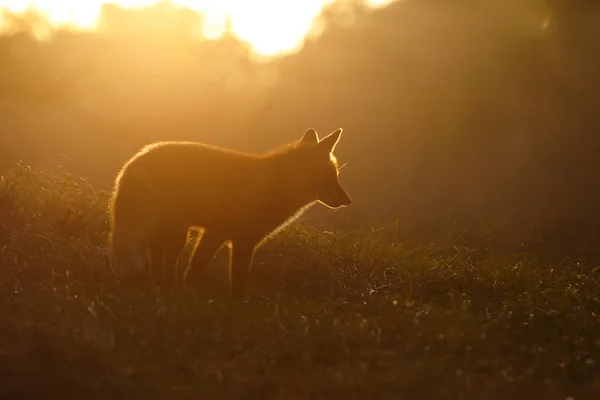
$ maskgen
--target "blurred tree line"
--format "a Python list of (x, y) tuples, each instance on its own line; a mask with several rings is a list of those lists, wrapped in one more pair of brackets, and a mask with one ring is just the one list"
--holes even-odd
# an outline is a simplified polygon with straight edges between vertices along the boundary
[(142, 144), (155, 140), (192, 139), (248, 151), (261, 151), (299, 136), (309, 126), (324, 134), (341, 126), (346, 132), (338, 150), (340, 161), (349, 163), (340, 177), (356, 202), (348, 209), (333, 213), (317, 209), (311, 212), (313, 222), (322, 219), (345, 229), (396, 223), (395, 235), (400, 239), (427, 240), (458, 232), (460, 241), (495, 237), (490, 245), (515, 246), (540, 240), (554, 248), (592, 248), (600, 243), (600, 195), (596, 181), (600, 168), (600, 113), (600, 2), (591, 0), (405, 0), (371, 11), (359, 1), (343, 1), (326, 8), (300, 52), (268, 60), (255, 59), (249, 45), (227, 32), (220, 40), (200, 40), (203, 16), (162, 3), (138, 12), (111, 6), (104, 7), (100, 33), (77, 33), (62, 29), (54, 31), (50, 39), (36, 40), (33, 33), (49, 31), (40, 18), (5, 16), (6, 33), (0, 40), (0, 117), (3, 121), (0, 158), (55, 162), (109, 183), (123, 161)]

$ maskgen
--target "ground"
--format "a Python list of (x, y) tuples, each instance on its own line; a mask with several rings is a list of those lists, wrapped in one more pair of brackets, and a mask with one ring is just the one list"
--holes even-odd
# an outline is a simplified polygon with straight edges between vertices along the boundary
[(149, 283), (131, 291), (119, 283), (119, 272), (112, 269), (105, 247), (107, 231), (107, 192), (81, 177), (16, 166), (0, 175), (0, 398), (108, 398), (305, 399), (352, 399), (445, 398), (500, 399), (508, 398), (591, 399), (600, 389), (600, 270), (591, 260), (551, 259), (541, 254), (495, 254), (483, 245), (477, 249), (444, 245), (442, 241), (425, 246), (381, 242), (374, 231), (346, 233), (328, 232), (296, 223), (266, 243), (256, 256), (249, 300), (238, 305), (228, 301), (226, 249), (213, 262), (202, 288), (196, 292), (158, 290)]

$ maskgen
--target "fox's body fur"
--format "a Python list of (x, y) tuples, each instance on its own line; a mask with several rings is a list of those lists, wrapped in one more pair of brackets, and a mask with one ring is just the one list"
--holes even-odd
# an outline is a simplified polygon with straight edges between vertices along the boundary
[(250, 155), (193, 142), (160, 142), (146, 146), (126, 163), (118, 175), (110, 205), (110, 217), (111, 229), (109, 243), (115, 261), (131, 271), (141, 274), (151, 266), (153, 274), (161, 270), (164, 263), (166, 275), (175, 274), (176, 259), (186, 243), (189, 227), (203, 228), (203, 234), (195, 246), (183, 279), (188, 280), (190, 273), (201, 273), (218, 249), (228, 241), (232, 246), (230, 269), (231, 291), (234, 296), (244, 294), (246, 279), (255, 249), (269, 235), (275, 232), (313, 203), (319, 201), (333, 208), (349, 205), (352, 201), (337, 180), (337, 164), (332, 153), (342, 133), (340, 129), (319, 141), (316, 131), (309, 129), (301, 140), (264, 155)]

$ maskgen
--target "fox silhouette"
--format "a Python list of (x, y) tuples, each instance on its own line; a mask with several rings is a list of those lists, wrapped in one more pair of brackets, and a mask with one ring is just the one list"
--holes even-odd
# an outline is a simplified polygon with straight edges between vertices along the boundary
[(230, 288), (231, 297), (238, 298), (246, 294), (248, 276), (255, 251), (267, 237), (277, 232), (312, 205), (319, 202), (330, 208), (349, 206), (353, 202), (338, 180), (339, 168), (333, 153), (343, 132), (341, 128), (320, 139), (313, 128), (306, 131), (300, 139), (264, 154), (257, 155), (244, 153), (195, 142), (177, 141), (158, 142), (145, 146), (124, 165), (117, 176), (109, 205), (110, 223), (109, 246), (112, 259), (126, 271), (137, 276), (148, 271), (157, 279), (173, 282), (178, 257), (187, 241), (189, 228), (200, 228), (203, 232), (194, 244), (190, 258), (183, 274), (183, 283), (198, 279), (217, 251), (226, 243), (231, 247), (229, 266)]

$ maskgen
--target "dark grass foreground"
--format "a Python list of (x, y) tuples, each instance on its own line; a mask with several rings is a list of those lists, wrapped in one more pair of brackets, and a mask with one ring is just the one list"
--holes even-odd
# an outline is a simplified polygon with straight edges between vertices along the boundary
[(161, 292), (152, 288), (128, 292), (118, 281), (118, 275), (111, 269), (105, 249), (107, 195), (80, 178), (17, 167), (4, 173), (0, 185), (0, 399), (35, 398), (65, 398), (326, 399), (418, 399), (443, 398), (496, 399), (514, 398), (593, 399), (600, 391), (600, 270), (593, 264), (572, 261), (551, 262), (531, 254), (497, 258), (479, 251), (433, 244), (423, 249), (379, 244), (371, 234), (344, 236), (294, 226), (269, 241), (256, 257), (249, 302), (235, 306), (227, 302), (227, 276), (223, 251), (212, 265), (202, 292)]

